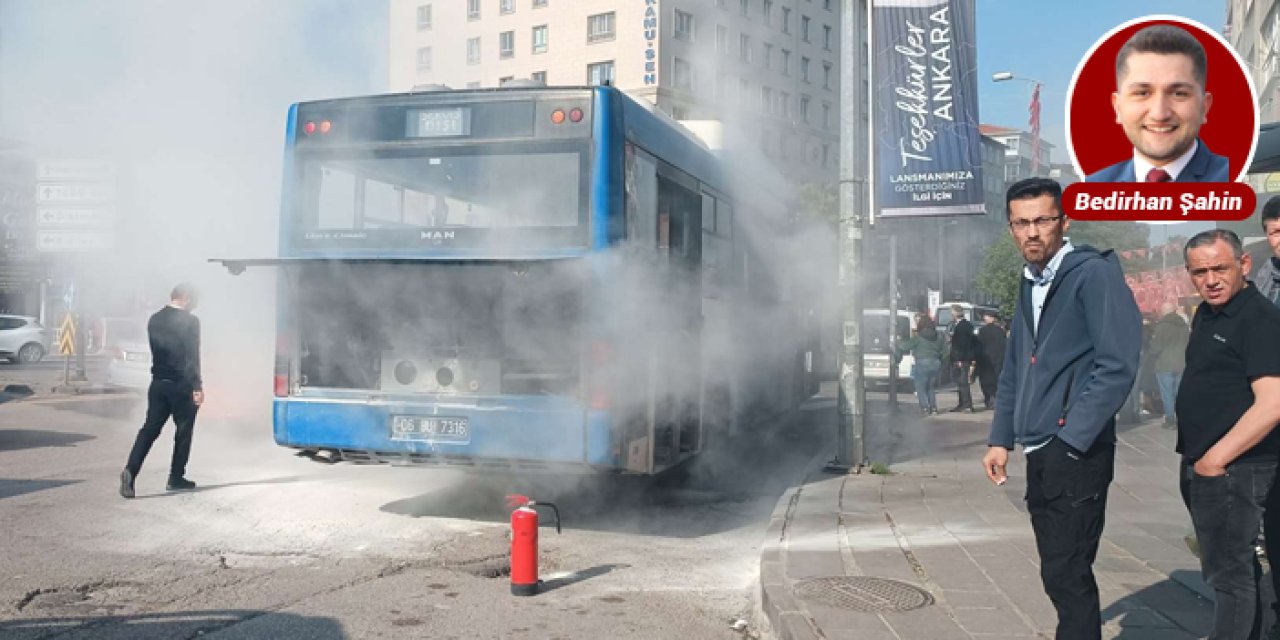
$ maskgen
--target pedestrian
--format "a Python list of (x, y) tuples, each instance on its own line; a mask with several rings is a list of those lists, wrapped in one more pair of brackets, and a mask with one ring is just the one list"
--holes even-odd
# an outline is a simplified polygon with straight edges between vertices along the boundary
[(198, 292), (191, 284), (183, 283), (173, 288), (169, 304), (151, 316), (147, 326), (152, 358), (152, 379), (148, 392), (148, 405), (144, 423), (138, 433), (125, 468), (121, 473), (119, 492), (125, 498), (134, 498), (134, 482), (145, 459), (167, 420), (172, 416), (175, 424), (175, 442), (166, 489), (171, 491), (195, 489), (196, 484), (185, 478), (185, 469), (189, 456), (196, 414), (204, 399), (200, 369), (200, 322), (191, 312), (198, 306)]
[[(1276, 305), (1280, 307), (1280, 196), (1273, 196), (1264, 204), (1261, 214), (1261, 226), (1273, 255), (1260, 263), (1252, 281), (1259, 293)], [(1272, 489), (1264, 513), (1264, 543), (1266, 555), (1270, 562), (1275, 563), (1280, 559), (1280, 491)], [(1274, 594), (1280, 594), (1280, 571), (1270, 571)], [(1271, 628), (1268, 638), (1280, 640), (1280, 622)], [(1280, 621), (1280, 597), (1272, 605), (1277, 621)]]
[(983, 312), (984, 325), (979, 329), (977, 339), (980, 347), (977, 374), (984, 399), (984, 407), (988, 410), (993, 408), (997, 390), (997, 384), (1003, 363), (1007, 340), (998, 312), (988, 309)]
[(957, 385), (958, 405), (949, 411), (953, 412), (966, 411), (970, 413), (974, 412), (970, 385), (972, 368), (977, 356), (978, 345), (973, 325), (965, 317), (965, 310), (963, 306), (956, 304), (951, 306), (953, 320), (948, 331), (950, 339), (950, 349), (948, 360), (953, 379)]
[(914, 361), (911, 374), (922, 415), (938, 414), (936, 398), (936, 386), (945, 347), (945, 337), (936, 330), (935, 322), (927, 315), (917, 315), (916, 334), (899, 344), (896, 356), (900, 358), (904, 353), (911, 353)]
[(987, 452), (982, 463), (988, 478), (998, 486), (1006, 483), (1008, 452), (1019, 442), (1027, 459), (1026, 502), (1040, 558), (1042, 583), (1058, 614), (1057, 640), (1096, 640), (1101, 638), (1100, 594), (1092, 570), (1104, 524), (1107, 490), (1114, 473), (1115, 415), (1127, 396), (1137, 372), (1141, 317), (1114, 252), (1072, 245), (1065, 234), (1070, 224), (1062, 213), (1060, 184), (1048, 178), (1029, 178), (1012, 184), (1006, 195), (1008, 222), (1013, 239), (1025, 261), (1010, 337), (999, 381)]
[(1172, 302), (1164, 302), (1161, 308), (1162, 316), (1155, 326), (1150, 346), (1154, 375), (1158, 386), (1164, 412), (1164, 427), (1169, 428), (1176, 428), (1176, 419), (1175, 400), (1185, 362), (1185, 353), (1188, 341), (1189, 329), (1187, 322), (1177, 313), (1177, 305)]
[(1200, 551), (1202, 574), (1215, 593), (1215, 618), (1212, 638), (1258, 638), (1262, 618), (1259, 583), (1261, 572), (1254, 547), (1280, 455), (1280, 434), (1273, 429), (1280, 420), (1280, 310), (1246, 281), (1252, 262), (1234, 231), (1215, 229), (1195, 234), (1183, 250), (1187, 271), (1202, 300), (1192, 323), (1185, 359), (1186, 365), (1176, 399), (1177, 452), (1183, 455), (1179, 487), (1191, 516)]

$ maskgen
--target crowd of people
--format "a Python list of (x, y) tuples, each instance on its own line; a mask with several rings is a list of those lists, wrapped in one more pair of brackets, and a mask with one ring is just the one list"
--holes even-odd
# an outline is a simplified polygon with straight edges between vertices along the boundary
[(974, 413), (978, 411), (973, 402), (971, 384), (978, 382), (983, 398), (982, 409), (990, 410), (994, 408), (997, 384), (1003, 363), (1008, 330), (995, 310), (983, 310), (983, 325), (977, 330), (966, 317), (966, 309), (958, 304), (951, 307), (953, 321), (940, 333), (933, 318), (922, 312), (916, 314), (911, 336), (899, 343), (895, 357), (899, 360), (908, 353), (914, 358), (911, 374), (921, 413), (925, 415), (939, 414), (936, 395), (945, 365), (950, 379), (957, 384), (959, 403), (948, 411)]

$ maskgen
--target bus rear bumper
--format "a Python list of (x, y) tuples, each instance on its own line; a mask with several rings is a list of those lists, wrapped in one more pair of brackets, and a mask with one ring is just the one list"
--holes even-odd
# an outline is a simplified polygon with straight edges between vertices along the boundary
[[(382, 463), (406, 465), (440, 465), (489, 469), (558, 470), (608, 469), (620, 467), (621, 451), (614, 445), (608, 412), (588, 411), (571, 399), (540, 397), (502, 397), (489, 402), (370, 402), (290, 397), (274, 400), (274, 432), (276, 444), (309, 453), (326, 452), (317, 459), (324, 462)], [(392, 437), (394, 416), (430, 417), (466, 420), (467, 430), (465, 438), (415, 440)]]

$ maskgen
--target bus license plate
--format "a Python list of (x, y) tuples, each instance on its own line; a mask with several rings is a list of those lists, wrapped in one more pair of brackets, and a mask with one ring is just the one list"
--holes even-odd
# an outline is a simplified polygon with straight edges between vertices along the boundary
[(390, 439), (400, 441), (416, 441), (458, 444), (469, 444), (471, 439), (468, 420), (464, 418), (455, 418), (403, 415), (394, 415), (391, 420), (390, 431)]

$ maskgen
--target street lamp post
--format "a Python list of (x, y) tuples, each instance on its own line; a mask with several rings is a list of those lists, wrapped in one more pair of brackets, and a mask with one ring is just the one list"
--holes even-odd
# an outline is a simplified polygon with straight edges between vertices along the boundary
[(1033, 87), (1031, 100), (1029, 106), (1030, 117), (1029, 122), (1032, 138), (1031, 174), (1035, 175), (1039, 168), (1040, 146), (1040, 92), (1043, 85), (1040, 81), (1016, 75), (1007, 71), (993, 73), (992, 82), (1003, 82), (1013, 80), (1018, 80), (1031, 83)]

